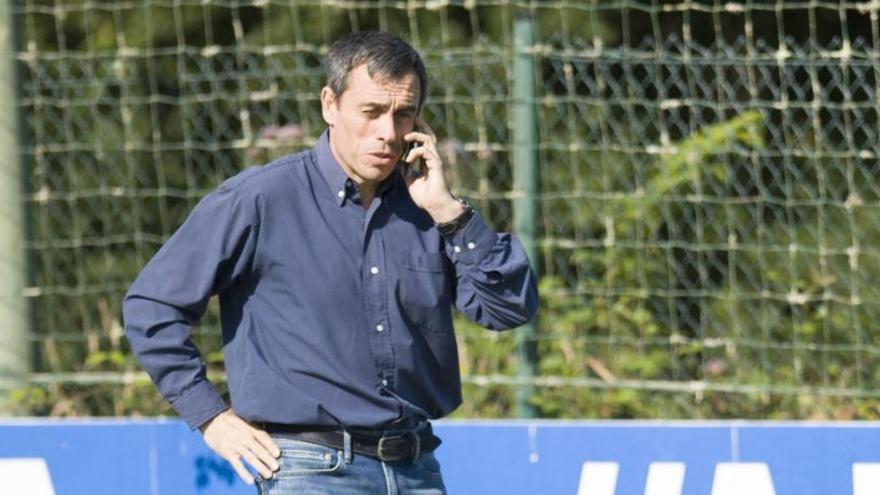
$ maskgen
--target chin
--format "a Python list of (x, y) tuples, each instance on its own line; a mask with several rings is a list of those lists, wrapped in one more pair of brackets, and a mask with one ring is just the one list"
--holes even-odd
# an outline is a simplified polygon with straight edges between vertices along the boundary
[(369, 165), (366, 167), (364, 167), (362, 177), (368, 180), (375, 181), (381, 181), (388, 177), (394, 169), (393, 165), (390, 167), (383, 165)]

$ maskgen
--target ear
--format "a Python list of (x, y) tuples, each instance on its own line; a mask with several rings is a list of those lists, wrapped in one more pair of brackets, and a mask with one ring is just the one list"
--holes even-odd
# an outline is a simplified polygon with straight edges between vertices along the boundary
[(321, 101), (323, 118), (328, 125), (332, 127), (336, 122), (338, 106), (337, 105), (336, 96), (332, 89), (326, 86), (322, 89), (320, 97)]

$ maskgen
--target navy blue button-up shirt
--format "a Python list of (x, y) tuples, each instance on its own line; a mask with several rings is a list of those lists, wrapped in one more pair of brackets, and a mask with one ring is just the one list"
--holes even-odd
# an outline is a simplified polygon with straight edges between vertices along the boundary
[(125, 328), (131, 347), (163, 395), (194, 430), (228, 407), (207, 378), (200, 354), (190, 339), (191, 326), (203, 315), (210, 296), (219, 294), (224, 354), (232, 410), (246, 420), (308, 425), (379, 426), (402, 417), (441, 418), (461, 403), (459, 365), (452, 324), (452, 306), (483, 327), (498, 330), (519, 326), (533, 317), (537, 307), (537, 283), (521, 244), (511, 235), (492, 232), (477, 212), (460, 232), (447, 239), (439, 233), (429, 215), (413, 203), (399, 174), (393, 174), (381, 184), (369, 208), (363, 208), (356, 184), (349, 179), (331, 153), (327, 131), (314, 149), (243, 171), (203, 198), (137, 277), (123, 301)]

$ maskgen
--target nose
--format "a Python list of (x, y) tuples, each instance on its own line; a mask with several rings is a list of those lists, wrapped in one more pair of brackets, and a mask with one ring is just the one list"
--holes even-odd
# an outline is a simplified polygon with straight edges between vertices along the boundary
[(396, 145), (397, 134), (395, 120), (392, 113), (388, 113), (377, 119), (377, 134), (379, 139), (392, 146)]

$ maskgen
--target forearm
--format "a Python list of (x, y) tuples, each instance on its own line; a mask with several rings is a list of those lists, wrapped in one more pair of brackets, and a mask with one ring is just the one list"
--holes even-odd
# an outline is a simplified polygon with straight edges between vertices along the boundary
[(453, 260), (456, 273), (456, 307), (473, 321), (489, 329), (500, 330), (512, 328), (526, 323), (536, 315), (538, 304), (537, 280), (521, 243), (509, 234), (498, 234), (488, 227), (477, 212), (468, 222), (463, 229), (453, 236), (445, 238), (447, 255)]
[(132, 350), (163, 396), (193, 430), (228, 407), (207, 377), (206, 369), (199, 352), (190, 338), (191, 324), (180, 309), (139, 295), (128, 294), (123, 303), (123, 313), (126, 334)]

